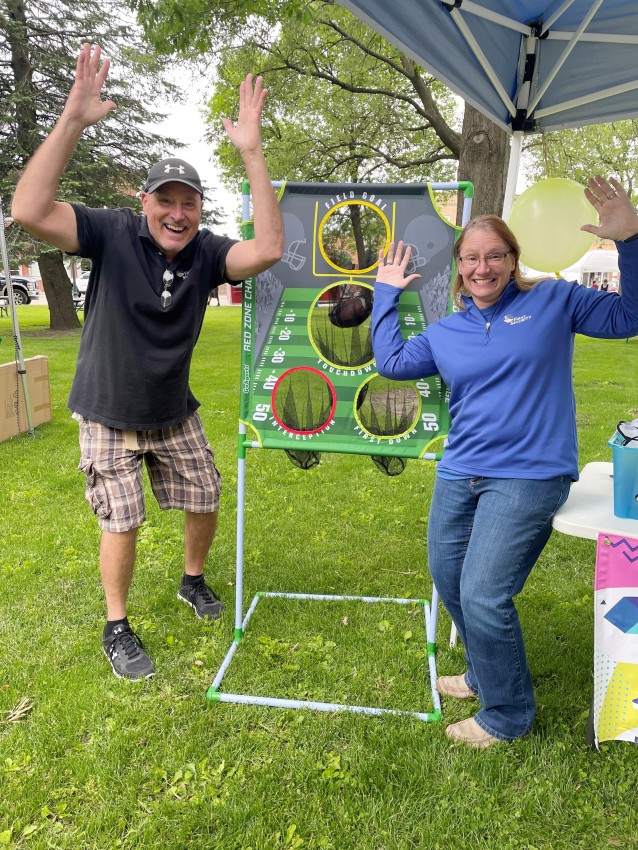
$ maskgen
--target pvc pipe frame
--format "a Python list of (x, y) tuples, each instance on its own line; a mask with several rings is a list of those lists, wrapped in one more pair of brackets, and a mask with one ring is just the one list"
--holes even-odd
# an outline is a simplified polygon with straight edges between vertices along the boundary
[[(414, 717), (425, 722), (438, 722), (441, 718), (441, 708), (440, 697), (434, 686), (437, 678), (435, 652), (435, 634), (436, 622), (431, 617), (427, 600), (416, 599), (373, 597), (346, 595), (332, 595), (277, 592), (258, 592), (254, 597), (239, 629), (236, 629), (235, 639), (227, 653), (221, 666), (207, 693), (207, 698), (212, 701), (240, 704), (247, 704), (296, 709), (303, 708), (326, 712), (344, 711), (368, 715), (380, 715), (387, 714)], [(337, 703), (330, 703), (307, 700), (285, 699), (275, 697), (225, 693), (219, 691), (222, 681), (239, 646), (241, 639), (260, 600), (266, 598), (283, 598), (293, 600), (316, 601), (351, 601), (373, 603), (383, 602), (404, 605), (423, 605), (431, 693), (434, 708), (433, 712), (421, 712)]]
[[(439, 598), (435, 587), (433, 587), (431, 612), (427, 600), (404, 599), (358, 596), (341, 596), (289, 593), (261, 592), (255, 595), (245, 616), (242, 611), (243, 596), (244, 542), (246, 477), (246, 448), (259, 448), (259, 443), (246, 440), (247, 426), (240, 421), (238, 433), (238, 463), (235, 614), (234, 640), (224, 659), (220, 668), (207, 693), (207, 698), (214, 701), (294, 708), (310, 708), (321, 711), (351, 711), (356, 713), (376, 715), (385, 714), (400, 714), (413, 716), (428, 722), (437, 721), (441, 719), (441, 705), (439, 695), (435, 688), (437, 676), (436, 665), (436, 635)], [(242, 694), (228, 694), (219, 692), (219, 688), (260, 598), (277, 597), (294, 600), (355, 601), (372, 603), (379, 602), (392, 602), (398, 604), (423, 604), (424, 613), (430, 683), (434, 711), (429, 713), (404, 711), (308, 701), (279, 699), (275, 697), (261, 697)], [(463, 190), (465, 194), (463, 205), (462, 220), (463, 226), (470, 220), (473, 188), (470, 183), (432, 182), (431, 188), (437, 190)], [(242, 210), (244, 223), (250, 220), (250, 188), (245, 180), (242, 193)], [(273, 181), (273, 187), (277, 189), (282, 186), (282, 181)]]

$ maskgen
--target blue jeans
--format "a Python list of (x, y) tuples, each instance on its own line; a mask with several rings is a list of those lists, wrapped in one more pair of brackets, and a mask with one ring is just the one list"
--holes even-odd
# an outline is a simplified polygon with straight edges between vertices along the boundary
[(535, 713), (534, 693), (519, 620), (512, 597), (520, 591), (550, 536), (553, 516), (567, 498), (571, 483), (569, 475), (547, 480), (475, 478), (458, 480), (436, 479), (428, 525), (428, 555), (430, 571), (436, 588), (457, 629), (465, 647), (467, 664), (466, 683), (480, 698), (481, 708), (474, 718), (481, 728), (499, 739), (512, 740), (525, 734), (531, 727)]

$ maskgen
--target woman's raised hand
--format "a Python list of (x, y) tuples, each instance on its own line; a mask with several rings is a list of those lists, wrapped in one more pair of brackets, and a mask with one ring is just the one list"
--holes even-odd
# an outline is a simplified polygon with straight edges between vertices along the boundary
[(410, 260), (411, 252), (411, 246), (409, 245), (404, 249), (404, 245), (403, 241), (399, 241), (395, 251), (395, 242), (391, 242), (385, 255), (383, 247), (379, 252), (378, 269), (376, 281), (381, 283), (385, 283), (403, 290), (414, 280), (422, 276), (416, 273), (406, 276), (406, 270)]

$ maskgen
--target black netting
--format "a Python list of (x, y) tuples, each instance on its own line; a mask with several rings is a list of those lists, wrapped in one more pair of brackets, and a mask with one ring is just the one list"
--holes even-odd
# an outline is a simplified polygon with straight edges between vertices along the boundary
[(316, 305), (311, 319), (311, 333), (315, 344), (323, 358), (329, 363), (350, 368), (356, 368), (371, 362), (373, 358), (370, 323), (372, 309), (373, 295), (371, 288), (361, 285), (342, 284), (330, 291), (331, 298)]
[[(324, 426), (329, 420), (333, 402), (333, 397), (329, 387), (323, 377), (302, 369), (290, 373), (283, 381), (277, 396), (277, 413), (282, 423), (291, 431), (311, 433)], [(283, 396), (283, 404), (280, 403)]]
[(402, 473), (406, 467), (407, 463), (406, 459), (400, 457), (378, 456), (371, 456), (372, 460), (378, 469), (386, 475), (392, 477), (396, 476)]
[(320, 453), (312, 451), (298, 450), (284, 450), (286, 454), (292, 463), (299, 468), (306, 470), (313, 468), (319, 465), (320, 461)]
[(361, 389), (356, 402), (359, 418), (366, 431), (374, 436), (385, 437), (399, 436), (410, 431), (414, 426), (418, 410), (418, 397), (414, 387), (404, 382), (392, 381), (376, 376)]

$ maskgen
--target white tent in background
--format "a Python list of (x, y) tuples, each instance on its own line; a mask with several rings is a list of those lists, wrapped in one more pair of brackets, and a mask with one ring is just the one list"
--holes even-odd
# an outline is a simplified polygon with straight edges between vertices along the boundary
[(619, 275), (618, 260), (618, 254), (616, 250), (590, 250), (576, 263), (561, 272), (563, 278), (567, 280), (574, 280), (579, 283), (589, 285), (593, 275), (600, 279), (606, 277), (610, 283), (618, 280)]

